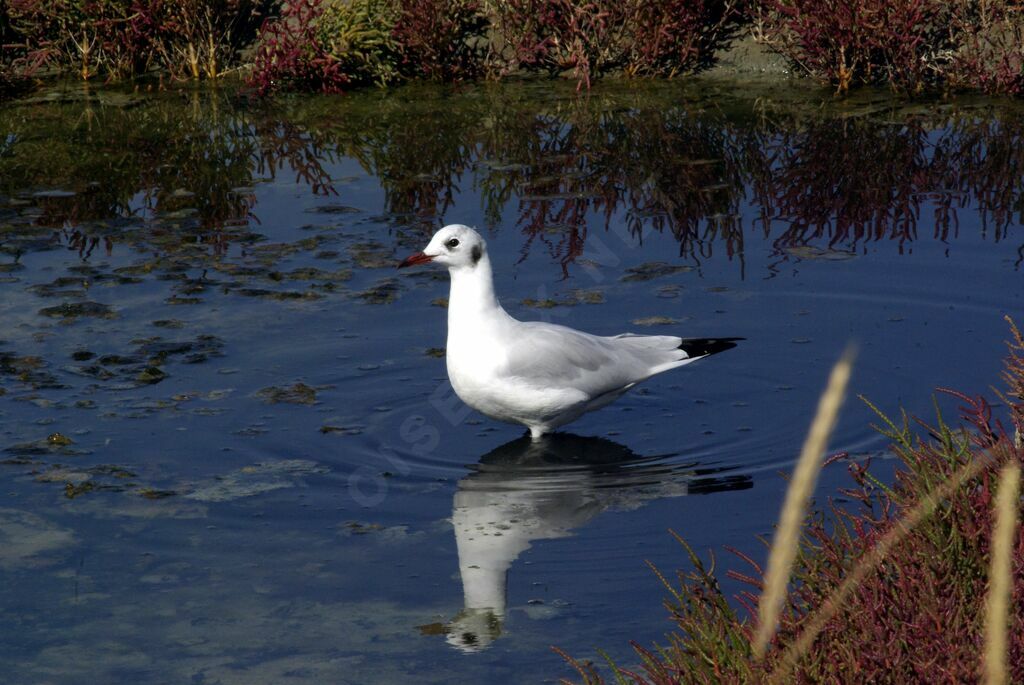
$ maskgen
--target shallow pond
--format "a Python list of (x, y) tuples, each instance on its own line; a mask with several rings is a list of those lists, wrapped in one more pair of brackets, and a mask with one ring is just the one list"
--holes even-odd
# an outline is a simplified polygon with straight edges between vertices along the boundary
[[(852, 388), (885, 409), (931, 416), (936, 386), (983, 393), (999, 380), (1008, 314), (1023, 314), (1024, 108), (984, 99), (910, 104), (870, 91), (842, 101), (814, 89), (702, 81), (689, 84), (603, 85), (581, 100), (570, 87), (541, 83), (453, 90), (411, 88), (341, 97), (302, 97), (265, 105), (230, 92), (190, 90), (144, 95), (116, 89), (55, 88), (0, 107), (0, 659), (8, 683), (150, 682), (239, 683), (545, 682), (571, 674), (551, 645), (594, 659), (596, 646), (631, 664), (628, 640), (657, 641), (669, 630), (660, 585), (645, 560), (667, 571), (686, 563), (670, 527), (701, 552), (732, 546), (762, 559), (758, 535), (770, 534), (790, 468), (831, 365), (851, 340), (861, 349)], [(397, 259), (423, 247), (434, 229), (452, 221), (477, 226), (488, 238), (499, 293), (510, 313), (609, 334), (625, 331), (747, 338), (737, 349), (660, 377), (537, 448), (520, 431), (465, 410), (447, 386), (444, 359), (447, 274), (429, 269), (395, 271)], [(851, 397), (830, 449), (885, 466), (885, 441), (870, 426), (872, 412)], [(841, 461), (825, 469), (822, 497), (848, 482)], [(954, 416), (957, 403), (939, 396), (938, 405)]]

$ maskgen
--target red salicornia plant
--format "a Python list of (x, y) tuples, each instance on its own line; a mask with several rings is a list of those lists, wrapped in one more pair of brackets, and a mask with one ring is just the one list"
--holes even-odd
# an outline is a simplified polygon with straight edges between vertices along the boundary
[[(783, 613), (764, 659), (756, 658), (751, 647), (755, 616), (762, 589), (762, 569), (752, 558), (736, 551), (752, 571), (728, 571), (727, 576), (750, 586), (730, 604), (715, 575), (685, 543), (693, 568), (679, 573), (674, 583), (662, 577), (672, 596), (665, 602), (676, 628), (668, 644), (652, 650), (634, 643), (638, 666), (613, 667), (620, 681), (641, 684), (783, 682), (817, 683), (878, 682), (976, 682), (982, 670), (988, 564), (995, 517), (992, 506), (1002, 465), (1024, 461), (1020, 436), (1024, 422), (1024, 338), (1012, 322), (1004, 375), (1009, 426), (997, 419), (985, 399), (944, 390), (961, 402), (962, 426), (950, 426), (939, 415), (933, 423), (913, 422), (905, 415), (895, 421), (878, 412), (882, 429), (900, 466), (890, 487), (872, 475), (868, 464), (849, 463), (853, 486), (840, 493), (854, 505), (833, 503), (807, 519)], [(1006, 632), (1010, 683), (1024, 680), (1024, 535), (1014, 534), (1011, 557), (1015, 589)], [(586, 683), (605, 682), (594, 665), (570, 659)]]

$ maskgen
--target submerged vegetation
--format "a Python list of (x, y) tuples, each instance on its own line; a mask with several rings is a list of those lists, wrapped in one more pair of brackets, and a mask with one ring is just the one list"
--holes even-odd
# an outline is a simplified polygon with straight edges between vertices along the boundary
[[(676, 628), (668, 644), (651, 649), (634, 643), (639, 665), (627, 668), (611, 664), (618, 682), (642, 684), (752, 682), (976, 682), (983, 671), (993, 678), (985, 682), (1021, 682), (1024, 678), (1024, 542), (1014, 522), (1019, 518), (1018, 469), (1024, 454), (1024, 338), (1012, 322), (1000, 402), (1007, 408), (1008, 426), (993, 416), (992, 406), (984, 399), (946, 390), (962, 403), (963, 426), (951, 426), (939, 415), (931, 424), (905, 416), (892, 420), (874, 407), (899, 465), (891, 488), (872, 474), (869, 463), (848, 463), (854, 486), (806, 519), (781, 613), (768, 630), (754, 618), (768, 594), (768, 579), (754, 559), (736, 551), (748, 570), (728, 570), (725, 575), (750, 587), (735, 598), (740, 608), (726, 599), (714, 566), (708, 567), (682, 539), (693, 569), (679, 572), (676, 584), (661, 577), (671, 594), (666, 604)], [(588, 685), (606, 682), (594, 665), (567, 657)], [(998, 517), (992, 504), (999, 493), (1005, 502)], [(916, 435), (913, 423), (924, 429), (925, 436)]]
[(155, 73), (177, 79), (213, 78), (242, 69), (256, 92), (266, 94), (286, 89), (339, 92), (366, 85), (386, 85), (410, 79), (453, 81), (536, 73), (568, 76), (583, 86), (606, 74), (671, 77), (708, 68), (738, 39), (750, 39), (786, 59), (795, 71), (833, 85), (840, 92), (860, 84), (887, 83), (897, 90), (914, 94), (926, 88), (963, 88), (1015, 95), (1024, 94), (1024, 14), (1012, 0), (942, 2), (938, 0), (746, 0), (221, 0), (11, 0), (0, 9), (0, 91), (37, 74), (56, 71), (88, 79), (115, 80)]

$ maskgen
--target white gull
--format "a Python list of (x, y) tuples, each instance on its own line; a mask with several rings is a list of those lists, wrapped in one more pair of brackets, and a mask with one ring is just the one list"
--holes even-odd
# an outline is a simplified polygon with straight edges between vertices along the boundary
[(652, 336), (629, 333), (609, 337), (593, 335), (556, 324), (515, 320), (502, 308), (494, 294), (492, 268), (484, 239), (472, 228), (454, 223), (439, 230), (422, 252), (411, 255), (399, 264), (400, 268), (431, 261), (447, 266), (452, 280), (448, 308), (447, 371), (454, 391), (467, 405), (496, 420), (526, 425), (534, 439), (578, 418), (582, 414), (605, 406), (642, 381), (668, 370), (683, 366), (698, 359), (734, 347), (738, 338), (688, 339), (672, 336)]

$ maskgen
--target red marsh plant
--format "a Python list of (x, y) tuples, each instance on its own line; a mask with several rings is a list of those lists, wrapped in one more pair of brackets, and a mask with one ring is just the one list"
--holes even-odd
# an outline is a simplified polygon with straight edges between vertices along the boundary
[(954, 46), (950, 25), (953, 14), (952, 4), (935, 0), (762, 0), (755, 8), (755, 35), (772, 48), (788, 58), (806, 73), (833, 83), (841, 92), (858, 83), (887, 82), (903, 90), (915, 91), (938, 79), (938, 71), (946, 53)]
[(13, 32), (17, 37), (17, 43), (13, 45), (21, 54), (20, 65), (29, 75), (44, 67), (74, 73), (87, 80), (101, 73), (116, 78), (146, 70), (152, 58), (150, 35), (139, 29), (149, 22), (148, 12), (135, 18), (128, 3), (104, 2), (100, 0), (9, 0), (7, 10)]
[(949, 68), (949, 81), (954, 87), (979, 88), (986, 92), (1019, 96), (1024, 94), (1024, 6), (1019, 2), (1008, 2), (1004, 0), (993, 0), (985, 3), (960, 2), (950, 30), (961, 36), (960, 46)]
[(840, 92), (861, 83), (887, 83), (899, 90), (915, 92), (929, 85), (975, 88), (995, 93), (1018, 95), (1024, 92), (1024, 11), (1019, 1), (995, 0), (990, 2), (923, 0), (763, 0), (754, 6), (754, 36), (786, 57), (806, 73), (834, 84)]
[(19, 79), (15, 72), (14, 63), (17, 56), (14, 49), (8, 46), (13, 38), (8, 19), (6, 5), (0, 9), (0, 97), (15, 90)]
[(125, 78), (157, 68), (177, 78), (215, 77), (226, 67), (237, 64), (240, 48), (252, 40), (256, 26), (273, 0), (21, 0), (8, 0), (6, 11), (12, 37), (5, 47), (18, 51), (18, 65), (29, 74), (42, 67), (78, 74), (83, 80), (99, 76), (109, 79)]
[(508, 59), (507, 70), (521, 69), (546, 71), (553, 74), (570, 71), (580, 84), (589, 86), (592, 77), (621, 65), (626, 26), (626, 3), (612, 0), (505, 0), (494, 3), (495, 23)]
[[(1007, 388), (1000, 398), (1007, 404), (1012, 430), (1005, 430), (985, 399), (945, 390), (961, 402), (963, 425), (951, 427), (939, 415), (933, 424), (915, 421), (925, 434), (918, 436), (906, 414), (892, 421), (876, 409), (899, 465), (892, 487), (873, 476), (868, 464), (850, 463), (853, 486), (840, 492), (856, 504), (843, 506), (833, 501), (807, 519), (779, 625), (762, 659), (756, 658), (751, 646), (763, 576), (760, 566), (747, 555), (734, 551), (752, 571), (728, 571), (725, 575), (750, 586), (736, 598), (739, 609), (726, 599), (715, 571), (681, 540), (693, 569), (679, 572), (675, 583), (661, 577), (671, 594), (665, 603), (676, 629), (666, 645), (650, 648), (633, 643), (639, 665), (627, 669), (610, 664), (619, 683), (644, 684), (782, 682), (790, 683), (977, 682), (982, 672), (988, 563), (994, 523), (993, 499), (1000, 486), (1000, 466), (1024, 460), (1020, 436), (1024, 426), (1024, 338), (1011, 320), (1011, 338), (1003, 376)], [(1017, 532), (1012, 539), (1011, 560), (1014, 598), (1009, 610), (1007, 681), (1024, 682), (1024, 539)], [(594, 665), (567, 657), (587, 684), (606, 682)]]
[(397, 18), (393, 31), (393, 39), (401, 48), (401, 70), (408, 77), (450, 82), (477, 78), (484, 75), (490, 50), (488, 34), (490, 23), (482, 4), (476, 0), (401, 0)]
[(629, 74), (671, 76), (709, 66), (713, 61), (714, 53), (732, 38), (741, 17), (740, 0), (662, 0), (658, 2), (632, 2), (629, 6), (631, 31), (624, 69)]
[(711, 62), (713, 51), (727, 41), (739, 16), (737, 0), (699, 0), (692, 2), (677, 0), (585, 0), (506, 0), (492, 3), (495, 28), (508, 71), (518, 69), (546, 71), (552, 73), (570, 72), (582, 85), (589, 86), (594, 77), (616, 70), (635, 75), (645, 74), (669, 76), (694, 70)]
[(152, 43), (159, 65), (175, 78), (215, 78), (227, 69), (239, 66), (241, 51), (252, 43), (263, 20), (276, 4), (275, 0), (148, 0), (148, 2), (136, 2), (132, 5), (138, 21), (144, 18), (148, 23), (143, 27), (157, 36)]
[(396, 80), (399, 49), (391, 34), (398, 14), (395, 5), (387, 0), (297, 0), (282, 5), (279, 16), (268, 19), (260, 30), (250, 82), (261, 96), (280, 90), (302, 90), (334, 93), (365, 85), (385, 85)]
[(268, 18), (260, 29), (250, 82), (261, 96), (280, 90), (306, 90), (326, 92), (340, 92), (349, 86), (351, 80), (323, 42), (318, 31), (318, 23), (324, 13), (325, 5), (318, 0), (297, 0), (281, 7), (279, 16)]

